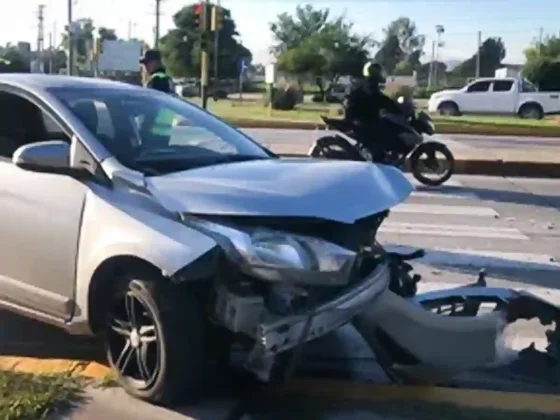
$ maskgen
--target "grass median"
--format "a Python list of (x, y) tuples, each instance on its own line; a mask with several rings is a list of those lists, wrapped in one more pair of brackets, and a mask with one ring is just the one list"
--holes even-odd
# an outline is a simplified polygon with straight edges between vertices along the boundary
[[(233, 100), (222, 100), (215, 102), (211, 99), (208, 103), (208, 110), (232, 123), (241, 127), (245, 126), (250, 127), (254, 125), (265, 127), (267, 123), (273, 128), (309, 128), (322, 127), (321, 114), (333, 117), (338, 116), (340, 107), (335, 105), (310, 104), (306, 103), (301, 105), (290, 111), (273, 110), (269, 112), (263, 105), (253, 101), (241, 102)], [(437, 133), (454, 133), (500, 135), (543, 136), (560, 136), (560, 118), (546, 118), (541, 120), (521, 119), (514, 116), (472, 116), (446, 117), (437, 115), (433, 117)], [(191, 99), (195, 103), (200, 104), (199, 99)]]
[(40, 420), (45, 419), (54, 414), (66, 411), (79, 403), (83, 398), (82, 394), (85, 383), (84, 379), (72, 376), (68, 373), (60, 374), (39, 375), (28, 373), (0, 370), (0, 420)]

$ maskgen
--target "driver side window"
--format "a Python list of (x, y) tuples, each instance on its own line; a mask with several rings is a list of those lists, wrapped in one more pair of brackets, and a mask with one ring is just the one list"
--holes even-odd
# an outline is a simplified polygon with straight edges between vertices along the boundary
[(490, 87), (491, 83), (490, 81), (480, 81), (482, 82), (477, 82), (468, 87), (467, 90), (468, 93), (475, 93), (488, 92)]

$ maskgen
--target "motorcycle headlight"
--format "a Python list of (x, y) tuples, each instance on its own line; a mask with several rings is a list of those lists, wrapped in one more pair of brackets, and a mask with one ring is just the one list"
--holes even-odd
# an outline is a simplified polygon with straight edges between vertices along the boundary
[(213, 238), (222, 248), (230, 260), (238, 265), (243, 272), (269, 281), (289, 281), (317, 285), (341, 286), (348, 282), (356, 257), (356, 253), (352, 251), (321, 239), (259, 228), (253, 229), (240, 229), (200, 219), (189, 219), (184, 220), (187, 224), (200, 230)]

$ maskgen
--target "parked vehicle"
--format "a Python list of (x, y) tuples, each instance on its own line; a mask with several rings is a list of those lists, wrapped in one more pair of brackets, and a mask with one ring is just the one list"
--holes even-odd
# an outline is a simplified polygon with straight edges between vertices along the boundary
[(464, 114), (493, 114), (516, 115), (522, 118), (542, 119), (546, 115), (560, 114), (560, 92), (539, 92), (535, 86), (525, 79), (507, 78), (481, 78), (475, 80), (459, 90), (446, 90), (435, 93), (429, 99), (428, 112), (449, 116), (456, 116)]
[[(381, 117), (398, 132), (398, 137), (386, 143), (390, 148), (385, 150), (382, 159), (377, 162), (402, 168), (408, 159), (414, 177), (425, 185), (436, 186), (443, 184), (452, 176), (454, 168), (454, 158), (451, 152), (444, 144), (434, 141), (425, 141), (423, 134), (432, 135), (436, 131), (431, 118), (428, 114), (422, 111), (416, 115), (415, 107), (413, 101), (406, 101), (400, 96), (399, 101), (404, 111), (402, 116), (398, 115), (386, 114)], [(353, 127), (344, 119), (338, 119), (321, 116), (329, 130), (336, 130), (335, 134), (322, 137), (313, 144), (308, 153), (309, 156), (336, 159), (364, 160), (373, 161), (373, 155), (368, 146), (357, 140), (353, 133)], [(438, 160), (437, 153), (442, 153), (444, 160)], [(437, 176), (433, 178), (424, 173), (426, 171)], [(373, 138), (377, 133), (372, 133)]]
[[(398, 365), (427, 373), (441, 365), (447, 373), (485, 363), (505, 323), (502, 310), (494, 321), (437, 316), (421, 308), (414, 299), (418, 280), (406, 260), (422, 255), (386, 252), (376, 239), (377, 230), (392, 208), (406, 199), (414, 189), (401, 172), (392, 167), (361, 162), (281, 159), (239, 131), (199, 107), (161, 92), (109, 81), (62, 76), (56, 75), (0, 75), (0, 307), (82, 335), (99, 335), (105, 342), (107, 357), (120, 384), (133, 396), (161, 404), (192, 400), (203, 392), (211, 360), (223, 359), (234, 342), (245, 351), (245, 368), (267, 381), (283, 355), (294, 362), (300, 345), (326, 334), (353, 320), (374, 348), (385, 352), (399, 345), (416, 356), (402, 361), (397, 354), (384, 365), (389, 373)], [(533, 311), (527, 302), (516, 306), (515, 291), (506, 305), (508, 323)], [(468, 354), (457, 360), (454, 351), (470, 342)], [(436, 360), (446, 336), (444, 364)], [(447, 295), (463, 298), (468, 292), (452, 290)], [(473, 287), (468, 293), (498, 293)], [(425, 342), (412, 341), (418, 328)], [(524, 308), (517, 316), (511, 308)], [(436, 302), (427, 298), (420, 305)]]

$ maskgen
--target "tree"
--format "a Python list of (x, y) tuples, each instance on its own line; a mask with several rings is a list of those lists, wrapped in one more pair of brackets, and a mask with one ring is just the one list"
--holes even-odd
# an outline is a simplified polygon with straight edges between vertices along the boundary
[(328, 21), (330, 13), (328, 9), (315, 10), (312, 5), (308, 4), (304, 6), (297, 6), (295, 16), (288, 13), (283, 13), (277, 16), (277, 21), (270, 24), (270, 29), (278, 43), (270, 49), (277, 56), (289, 50), (297, 47), (323, 29)]
[[(173, 17), (174, 27), (161, 40), (161, 48), (168, 71), (176, 77), (200, 77), (201, 65), (201, 43), (202, 39), (200, 31), (196, 26), (193, 5), (188, 5), (179, 10)], [(239, 35), (235, 23), (232, 18), (230, 10), (224, 8), (224, 17), (223, 26), (219, 33), (218, 54), (218, 77), (223, 78), (230, 78), (237, 77), (239, 73), (239, 59), (244, 58), (250, 62), (252, 58), (252, 53), (236, 39)], [(209, 54), (210, 64), (214, 61), (215, 52), (213, 48), (213, 42), (209, 42), (210, 48)], [(210, 9), (214, 4), (208, 3)]]
[[(399, 65), (398, 74), (410, 74), (421, 66), (420, 59), (423, 53), (425, 42), (425, 36), (419, 34), (415, 23), (406, 17), (400, 17), (389, 24), (384, 31), (384, 39), (381, 43), (380, 47), (375, 56), (375, 60), (381, 64), (387, 73), (393, 74)], [(408, 71), (408, 73), (403, 73), (403, 71)]]
[(113, 40), (117, 40), (118, 38), (116, 34), (114, 29), (110, 29), (105, 27), (100, 27), (98, 30), (99, 39), (102, 41), (106, 40), (110, 41)]
[(4, 47), (0, 47), (0, 73), (13, 72), (30, 72), (30, 67), (29, 63), (25, 60), (17, 49), (17, 48), (9, 44)]
[[(506, 48), (501, 38), (495, 37), (490, 37), (485, 40), (479, 49), (478, 53), (480, 56), (480, 77), (490, 77), (494, 76), (496, 70), (501, 67), (501, 63), (506, 54)], [(474, 55), (457, 66), (451, 73), (455, 76), (468, 78), (475, 76), (476, 72), (477, 58), (477, 54)]]
[(553, 59), (560, 58), (560, 36), (552, 35), (554, 36), (547, 36), (542, 43), (535, 42), (528, 48), (524, 51), (527, 62), (532, 62), (537, 61), (539, 57), (544, 58), (549, 58)]
[(313, 78), (324, 98), (341, 76), (358, 76), (368, 57), (368, 48), (373, 44), (369, 36), (362, 36), (353, 32), (353, 25), (342, 16), (335, 19), (329, 19), (329, 10), (316, 10), (311, 5), (297, 6), (294, 16), (284, 13), (278, 16), (277, 21), (270, 26), (277, 43), (271, 50), (277, 57), (279, 69), (294, 75), (299, 78), (305, 77)]
[(523, 72), (523, 76), (533, 83), (538, 86), (540, 90), (547, 91), (560, 91), (560, 55), (557, 58), (541, 57), (528, 62), (524, 67)]
[(443, 76), (447, 71), (447, 66), (444, 62), (434, 61), (435, 62), (430, 62), (422, 64), (418, 67), (417, 72), (417, 76), (418, 80), (425, 81), (429, 80), (430, 69), (433, 64), (433, 72)]
[[(90, 49), (92, 48), (95, 36), (95, 27), (92, 19), (87, 18), (77, 21), (80, 25), (78, 31), (73, 35), (75, 45), (76, 57), (76, 61), (78, 69), (84, 69)], [(103, 27), (101, 27), (97, 30), (99, 39), (104, 40), (117, 40), (118, 38), (114, 29)], [(68, 38), (66, 32), (63, 36), (62, 44), (68, 50)]]

